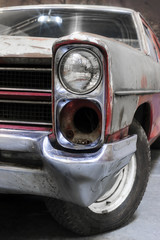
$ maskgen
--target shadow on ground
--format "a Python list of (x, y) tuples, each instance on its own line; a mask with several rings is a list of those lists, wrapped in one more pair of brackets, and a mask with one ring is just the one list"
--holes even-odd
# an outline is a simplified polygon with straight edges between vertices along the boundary
[(23, 195), (0, 195), (0, 238), (5, 240), (9, 239), (14, 239), (18, 240), (23, 239), (31, 239), (35, 240), (42, 239), (64, 239), (66, 236), (74, 240), (76, 235), (66, 230), (53, 220), (48, 211), (42, 199), (38, 197), (29, 196)]

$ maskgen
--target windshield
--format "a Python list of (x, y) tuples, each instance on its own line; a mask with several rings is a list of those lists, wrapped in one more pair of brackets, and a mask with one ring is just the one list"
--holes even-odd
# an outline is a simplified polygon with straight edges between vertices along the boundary
[(96, 34), (115, 39), (123, 42), (135, 48), (139, 48), (139, 44), (137, 35), (131, 13), (127, 13), (108, 11), (99, 11), (83, 9), (27, 9), (25, 10), (8, 10), (0, 12), (0, 35), (23, 36), (47, 37), (52, 38), (57, 38), (68, 35), (74, 32), (87, 32)]

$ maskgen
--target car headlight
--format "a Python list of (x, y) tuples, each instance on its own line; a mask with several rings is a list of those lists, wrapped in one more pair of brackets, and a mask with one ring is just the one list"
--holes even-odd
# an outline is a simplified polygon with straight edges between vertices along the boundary
[(61, 59), (59, 66), (59, 74), (60, 80), (63, 86), (69, 91), (73, 93), (79, 94), (83, 94), (88, 93), (94, 90), (99, 84), (101, 80), (102, 74), (102, 64), (98, 56), (93, 52), (87, 49), (83, 48), (77, 48), (69, 51), (65, 54), (63, 56)]

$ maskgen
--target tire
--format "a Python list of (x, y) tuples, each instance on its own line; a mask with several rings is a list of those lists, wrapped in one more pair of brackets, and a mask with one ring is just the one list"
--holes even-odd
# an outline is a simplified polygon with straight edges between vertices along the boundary
[(48, 208), (55, 220), (61, 224), (66, 228), (80, 235), (91, 235), (100, 233), (112, 230), (120, 227), (123, 225), (128, 223), (137, 208), (140, 203), (145, 191), (148, 180), (150, 169), (150, 150), (147, 138), (145, 133), (143, 129), (139, 123), (134, 120), (130, 128), (130, 134), (137, 134), (138, 138), (137, 143), (137, 150), (130, 162), (123, 170), (121, 170), (117, 176), (115, 183), (111, 189), (109, 194), (109, 191), (103, 196), (95, 203), (88, 207), (81, 207), (68, 202), (63, 201), (54, 199), (48, 199), (47, 204)]

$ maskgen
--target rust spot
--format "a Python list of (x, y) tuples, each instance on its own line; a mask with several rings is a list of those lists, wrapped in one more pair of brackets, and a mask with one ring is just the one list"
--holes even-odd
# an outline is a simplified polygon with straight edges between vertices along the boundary
[(141, 82), (141, 88), (145, 89), (146, 87), (147, 89), (147, 81), (146, 76), (143, 76)]
[(6, 42), (3, 43), (9, 46), (12, 45), (10, 43)]
[(129, 127), (126, 127), (116, 132), (111, 135), (108, 136), (107, 143), (109, 143), (117, 141), (124, 138), (128, 136), (128, 133)]
[(69, 139), (73, 139), (74, 135), (74, 132), (71, 130), (67, 130), (66, 133), (66, 137)]
[(60, 119), (60, 129), (65, 138), (72, 142), (77, 144), (81, 144), (85, 145), (95, 141), (96, 140), (100, 137), (102, 125), (102, 119), (101, 112), (95, 103), (92, 102), (87, 100), (72, 100), (71, 102), (67, 103), (61, 111), (59, 121)]
[(36, 41), (38, 40), (39, 42), (46, 41), (46, 38), (38, 38), (37, 40), (37, 37), (30, 37), (31, 40)]
[(120, 113), (119, 122), (119, 127), (120, 127), (123, 119), (124, 111), (124, 107), (123, 107)]
[(75, 139), (74, 143), (78, 144), (85, 145), (92, 143), (93, 142), (87, 139)]
[(52, 50), (48, 48), (48, 49), (44, 47), (34, 46), (29, 46), (33, 48), (44, 49), (48, 51), (50, 51)]

